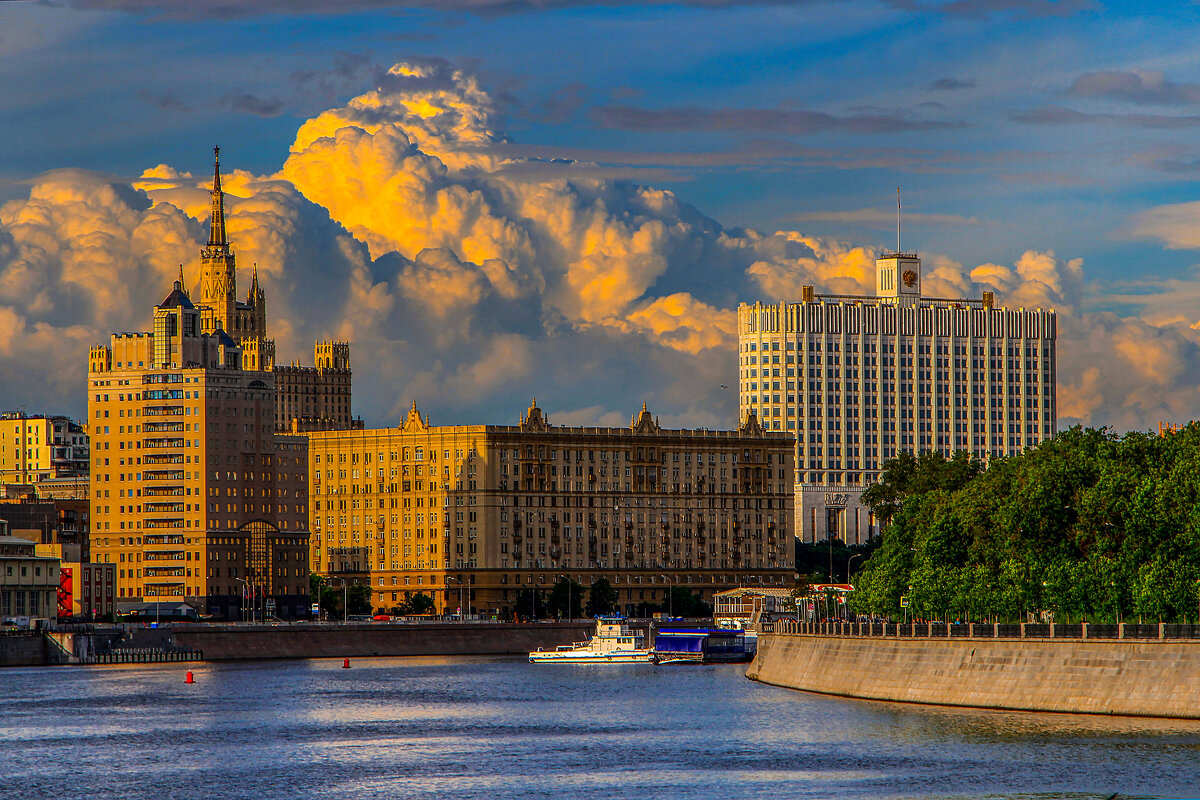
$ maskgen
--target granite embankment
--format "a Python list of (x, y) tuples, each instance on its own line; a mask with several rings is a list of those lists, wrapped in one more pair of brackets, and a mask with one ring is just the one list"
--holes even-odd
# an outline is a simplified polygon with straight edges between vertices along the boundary
[(537, 623), (297, 624), (262, 625), (174, 624), (154, 628), (137, 626), (114, 626), (76, 631), (29, 632), (0, 637), (0, 666), (193, 660), (214, 661), (305, 658), (337, 658), (375, 656), (484, 655), (524, 655), (530, 651), (583, 640), (595, 629), (592, 621)]
[(584, 640), (596, 628), (593, 621), (574, 623), (445, 623), (332, 625), (304, 624), (250, 626), (244, 625), (181, 625), (137, 632), (134, 639), (140, 644), (165, 646), (202, 652), (205, 661), (252, 659), (453, 655), (523, 655), (538, 648), (551, 649), (561, 644)]
[(771, 633), (760, 636), (757, 655), (747, 672), (747, 677), (767, 684), (825, 694), (875, 700), (996, 709), (1200, 719), (1200, 639), (995, 638)]

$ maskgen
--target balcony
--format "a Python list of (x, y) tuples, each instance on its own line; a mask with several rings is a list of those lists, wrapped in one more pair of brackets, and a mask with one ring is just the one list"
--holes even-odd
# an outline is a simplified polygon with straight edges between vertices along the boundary
[(144, 542), (146, 546), (163, 545), (180, 545), (185, 544), (185, 537), (180, 535), (170, 535), (160, 534), (158, 535), (148, 535), (144, 537)]
[(177, 415), (182, 416), (184, 413), (184, 406), (148, 406), (142, 409), (143, 417), (164, 416), (172, 416)]
[(143, 554), (144, 561), (182, 561), (186, 558), (184, 551), (148, 551)]
[(180, 470), (149, 470), (143, 473), (144, 479), (150, 481), (160, 481), (165, 480), (176, 481), (180, 481), (184, 480), (184, 471)]
[(144, 529), (177, 529), (185, 527), (185, 521), (181, 518), (170, 518), (166, 519), (144, 519), (142, 524)]
[(183, 448), (185, 445), (185, 439), (181, 438), (148, 438), (143, 441), (142, 445), (144, 449), (154, 449)]
[(149, 487), (142, 490), (145, 497), (171, 496), (184, 496), (185, 492), (183, 486), (175, 487), (160, 487)]
[(143, 424), (143, 431), (147, 433), (158, 432), (184, 432), (184, 423), (172, 421), (168, 422), (163, 422), (148, 422)]
[(149, 567), (144, 570), (144, 573), (147, 578), (156, 577), (185, 577), (185, 569), (182, 567)]
[(156, 464), (180, 464), (184, 463), (184, 456), (181, 454), (156, 453), (158, 454), (146, 454), (143, 459), (147, 465)]

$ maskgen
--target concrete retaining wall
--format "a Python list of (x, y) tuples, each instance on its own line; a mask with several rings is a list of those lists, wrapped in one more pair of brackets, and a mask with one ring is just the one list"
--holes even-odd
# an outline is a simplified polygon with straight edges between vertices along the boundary
[(31, 632), (26, 634), (8, 634), (0, 635), (0, 666), (32, 666), (47, 663), (44, 643), (40, 632)]
[(206, 661), (256, 659), (389, 656), (456, 655), (523, 655), (538, 648), (552, 649), (558, 645), (583, 640), (595, 629), (595, 622), (574, 623), (488, 624), (369, 624), (342, 626), (308, 625), (255, 626), (185, 625), (136, 632), (129, 646), (165, 646), (182, 649), (199, 650)]
[(1200, 719), (1200, 640), (1118, 640), (893, 638), (788, 634), (766, 634), (759, 638), (757, 655), (746, 677), (769, 684), (826, 694), (868, 699), (984, 708)]

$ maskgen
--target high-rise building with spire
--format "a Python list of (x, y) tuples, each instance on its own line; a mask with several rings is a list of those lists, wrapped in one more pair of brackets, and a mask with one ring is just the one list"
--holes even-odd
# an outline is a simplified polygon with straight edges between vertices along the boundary
[(275, 367), (275, 342), (268, 337), (265, 296), (255, 271), (245, 303), (236, 299), (236, 260), (226, 233), (224, 200), (218, 160), (214, 172), (209, 242), (201, 249), (200, 303), (193, 303), (182, 273), (165, 299), (154, 308), (152, 332), (114, 333), (109, 344), (90, 349), (87, 420), (92, 438), (91, 501), (91, 546), (96, 561), (117, 565), (118, 605), (149, 601), (192, 602), (206, 613), (235, 618), (248, 600), (271, 599), (279, 616), (307, 615), (307, 439), (299, 431), (350, 428), (351, 377), (347, 342), (317, 342), (315, 366)]

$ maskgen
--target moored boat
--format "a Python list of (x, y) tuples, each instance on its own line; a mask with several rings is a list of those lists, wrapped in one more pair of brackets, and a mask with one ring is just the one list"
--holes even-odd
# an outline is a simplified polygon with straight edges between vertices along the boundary
[(656, 633), (653, 651), (656, 662), (660, 664), (689, 663), (725, 663), (749, 661), (753, 658), (756, 640), (748, 640), (745, 631), (718, 627), (674, 627), (661, 629)]
[(562, 645), (551, 651), (538, 650), (529, 653), (529, 661), (536, 663), (651, 663), (653, 652), (644, 646), (644, 633), (631, 628), (622, 617), (605, 616), (597, 618), (597, 629), (589, 641)]

